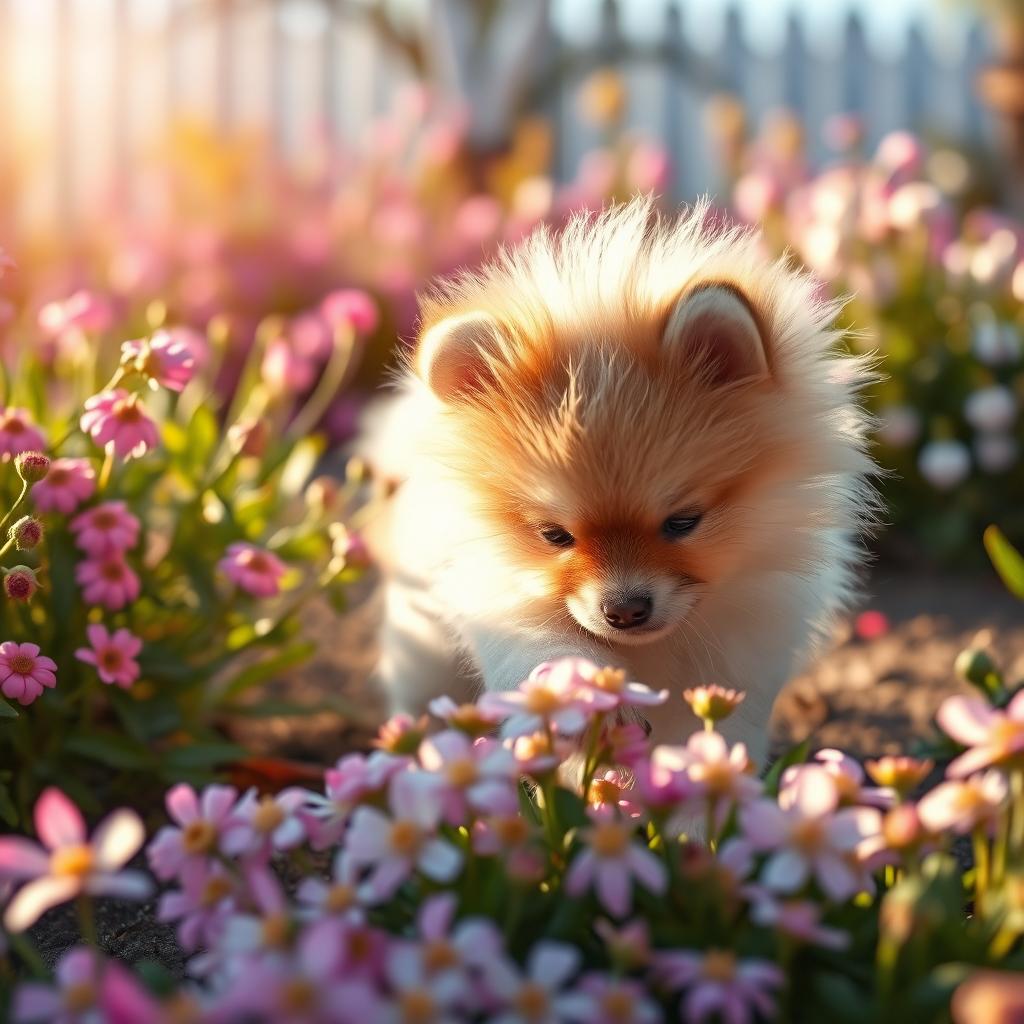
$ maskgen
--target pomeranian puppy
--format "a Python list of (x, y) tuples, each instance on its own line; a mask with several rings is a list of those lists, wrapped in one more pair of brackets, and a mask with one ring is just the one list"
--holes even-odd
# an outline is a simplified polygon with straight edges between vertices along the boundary
[(716, 683), (745, 690), (748, 697), (723, 729), (730, 738), (746, 742), (755, 761), (765, 755), (772, 702), (800, 659), (850, 598), (860, 553), (859, 536), (873, 508), (865, 416), (855, 401), (868, 376), (865, 361), (839, 352), (835, 302), (823, 301), (809, 276), (762, 254), (755, 234), (710, 226), (706, 203), (677, 218), (661, 217), (647, 198), (594, 214), (578, 215), (559, 236), (543, 228), (481, 269), (443, 281), (422, 300), (422, 331), (402, 373), (402, 390), (372, 446), (371, 458), (402, 479), (392, 511), (379, 674), (397, 711), (419, 712), (437, 695), (515, 688), (538, 663), (570, 654), (624, 669), (629, 677), (673, 694), (650, 721), (657, 742), (681, 742), (698, 725), (679, 694), (690, 685)]

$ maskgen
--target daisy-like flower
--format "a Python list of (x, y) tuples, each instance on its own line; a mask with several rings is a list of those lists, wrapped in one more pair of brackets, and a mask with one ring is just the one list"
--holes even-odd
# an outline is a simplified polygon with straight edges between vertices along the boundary
[(442, 696), (431, 701), (428, 706), (430, 713), (445, 722), (450, 728), (458, 730), (474, 737), (489, 734), (504, 716), (503, 712), (488, 712), (475, 703), (456, 704), (450, 697)]
[(287, 570), (285, 564), (272, 553), (249, 543), (236, 542), (230, 545), (225, 556), (218, 563), (219, 567), (231, 581), (241, 589), (253, 596), (262, 598), (276, 596), (280, 591), (280, 582)]
[(461, 732), (447, 730), (427, 739), (420, 745), (419, 758), (423, 767), (434, 775), (442, 803), (444, 819), (450, 824), (459, 825), (474, 813), (511, 814), (518, 808), (518, 771), (514, 754), (495, 740), (484, 738), (474, 741)]
[(587, 793), (587, 802), (596, 809), (618, 809), (631, 818), (639, 817), (642, 812), (638, 803), (630, 797), (634, 795), (630, 780), (621, 770), (609, 769), (593, 777)]
[[(815, 762), (825, 769), (832, 777), (838, 790), (841, 806), (863, 805), (886, 808), (893, 804), (895, 793), (891, 790), (865, 786), (865, 773), (858, 762), (837, 749), (827, 748), (818, 751), (815, 755)], [(780, 789), (784, 789), (793, 784), (801, 772), (806, 769), (807, 765), (792, 765), (783, 772)]]
[(190, 952), (202, 947), (214, 947), (222, 938), (228, 920), (238, 907), (239, 884), (231, 873), (221, 864), (212, 860), (192, 859), (181, 867), (178, 878), (181, 889), (166, 892), (160, 898), (157, 914), (159, 920), (165, 922), (177, 922), (176, 935), (183, 949)]
[(391, 1003), (380, 1008), (375, 1015), (359, 1016), (358, 1020), (372, 1020), (381, 1024), (420, 1024), (425, 1021), (434, 1024), (458, 1024), (466, 1018), (460, 1009), (470, 1001), (471, 993), (468, 979), (460, 972), (451, 970), (430, 972), (417, 948), (411, 945), (396, 945), (389, 950), (385, 963), (385, 971), (392, 999)]
[(104, 502), (82, 512), (71, 521), (70, 528), (75, 537), (75, 544), (91, 558), (99, 558), (124, 552), (134, 547), (138, 540), (140, 531), (140, 522), (128, 509), (124, 501), (117, 500)]
[(865, 761), (865, 768), (868, 774), (879, 786), (889, 789), (903, 797), (908, 795), (922, 783), (935, 766), (931, 759), (918, 759), (906, 756), (896, 756), (888, 755), (875, 760)]
[(86, 559), (78, 564), (75, 571), (76, 581), (82, 589), (85, 601), (92, 605), (101, 605), (109, 611), (117, 611), (138, 598), (141, 591), (139, 578), (119, 553), (113, 553), (98, 559)]
[(567, 736), (574, 736), (583, 731), (589, 720), (588, 710), (579, 693), (583, 678), (575, 671), (582, 659), (564, 659), (560, 662), (543, 663), (533, 670), (530, 675), (516, 690), (505, 692), (491, 692), (482, 696), (478, 704), (485, 714), (502, 712), (506, 718), (502, 731), (506, 737), (520, 737), (549, 729)]
[(449, 892), (429, 897), (421, 906), (416, 918), (417, 938), (415, 946), (427, 976), (446, 971), (468, 971), (479, 972), (485, 969), (501, 955), (503, 944), (501, 933), (492, 922), (479, 918), (466, 919), (456, 923), (457, 898)]
[(301, 813), (305, 808), (308, 796), (305, 790), (291, 788), (273, 796), (268, 794), (261, 796), (253, 789), (249, 790), (236, 805), (234, 812), (237, 822), (225, 835), (222, 844), (223, 851), (231, 856), (252, 857), (256, 855), (269, 856), (271, 852), (292, 849), (306, 839), (306, 827)]
[(383, 723), (373, 744), (376, 748), (400, 755), (410, 755), (415, 754), (426, 734), (430, 722), (426, 715), (417, 718), (405, 713), (399, 713), (392, 716)]
[(555, 1024), (566, 1019), (574, 994), (566, 987), (579, 968), (580, 954), (574, 947), (548, 940), (541, 940), (534, 945), (527, 956), (525, 969), (521, 969), (507, 957), (495, 958), (485, 971), (486, 987), (501, 1007), (489, 1018), (492, 1024)]
[(613, 963), (617, 967), (628, 972), (647, 965), (652, 955), (650, 931), (646, 921), (638, 918), (619, 927), (606, 919), (599, 919), (594, 926), (595, 932), (600, 936)]
[(696, 717), (707, 723), (715, 723), (729, 717), (739, 706), (745, 698), (745, 692), (725, 688), (715, 684), (691, 688), (683, 691), (683, 699), (690, 707)]
[(691, 951), (667, 951), (656, 955), (658, 975), (668, 986), (685, 992), (681, 1005), (682, 1018), (690, 1024), (701, 1024), (718, 1016), (731, 1024), (750, 1024), (755, 1018), (774, 1019), (776, 1010), (774, 994), (784, 984), (784, 972), (774, 964), (754, 959), (739, 960), (732, 951), (712, 949), (702, 953)]
[(462, 855), (458, 849), (436, 834), (442, 813), (441, 797), (425, 773), (404, 772), (394, 777), (389, 788), (390, 817), (376, 808), (361, 806), (354, 811), (348, 835), (347, 850), (355, 864), (372, 869), (362, 892), (367, 901), (381, 902), (389, 898), (414, 871), (418, 870), (434, 881), (446, 882), (456, 878), (462, 864)]
[(77, 649), (75, 655), (78, 660), (95, 666), (100, 680), (106, 684), (115, 684), (125, 689), (129, 689), (141, 673), (136, 657), (142, 649), (142, 640), (125, 628), (120, 628), (112, 633), (101, 624), (90, 624), (86, 630), (90, 646)]
[(563, 675), (567, 677), (566, 685), (576, 687), (582, 700), (593, 705), (596, 710), (608, 711), (627, 706), (648, 707), (665, 703), (669, 695), (667, 690), (655, 691), (640, 683), (629, 681), (624, 670), (612, 667), (600, 667), (586, 659), (576, 658), (568, 658), (552, 663), (548, 678), (553, 679)]
[(122, 343), (122, 363), (130, 366), (145, 376), (154, 390), (161, 386), (180, 393), (192, 378), (196, 368), (195, 356), (189, 347), (177, 336), (166, 330), (159, 330), (149, 338), (130, 340)]
[(1017, 766), (1024, 764), (1024, 690), (1016, 694), (1004, 710), (995, 709), (982, 698), (955, 696), (947, 698), (940, 707), (937, 717), (938, 724), (946, 734), (969, 749), (953, 761), (947, 768), (947, 775), (952, 778), (962, 778), (990, 765)]
[(51, 787), (44, 791), (34, 807), (34, 824), (42, 845), (22, 837), (0, 838), (0, 876), (24, 881), (7, 907), (3, 920), (6, 928), (15, 933), (26, 930), (46, 911), (83, 893), (143, 900), (151, 892), (151, 884), (143, 873), (120, 870), (136, 853), (144, 841), (145, 833), (141, 818), (129, 809), (116, 810), (101, 822), (89, 840), (85, 823), (78, 809), (61, 791)]
[(565, 998), (563, 1002), (563, 1012), (568, 1019), (586, 1024), (659, 1024), (663, 1019), (661, 1009), (647, 996), (644, 984), (634, 979), (615, 977), (593, 971), (582, 978), (575, 992)]
[(298, 924), (281, 884), (265, 863), (248, 863), (244, 870), (244, 885), (247, 901), (252, 907), (251, 911), (231, 915), (227, 921), (223, 935), (213, 952), (213, 959), (228, 959), (243, 955), (266, 952), (277, 953), (291, 949), (298, 934)]
[(917, 813), (923, 826), (931, 833), (939, 835), (950, 830), (959, 834), (968, 833), (980, 825), (992, 828), (1005, 804), (1008, 793), (1008, 784), (1003, 773), (994, 768), (963, 780), (957, 779), (946, 781), (927, 793), (917, 804)]
[(146, 411), (137, 394), (119, 388), (94, 395), (86, 400), (80, 423), (82, 431), (89, 434), (100, 448), (111, 444), (116, 455), (127, 459), (140, 457), (159, 444), (159, 434), (155, 424)]
[(743, 894), (752, 902), (751, 917), (754, 922), (764, 927), (771, 928), (784, 935), (800, 942), (826, 949), (841, 950), (849, 947), (851, 939), (847, 932), (821, 924), (822, 908), (812, 901), (795, 899), (780, 900), (777, 895), (760, 886), (747, 886)]
[(312, 876), (303, 879), (296, 892), (296, 899), (308, 915), (315, 919), (331, 917), (346, 921), (361, 922), (365, 920), (365, 914), (359, 902), (359, 871), (345, 850), (339, 848), (332, 861), (332, 868), (330, 880)]
[(84, 502), (91, 498), (95, 491), (95, 471), (87, 458), (59, 458), (52, 461), (47, 476), (33, 487), (32, 499), (37, 509), (42, 512), (56, 512), (62, 515), (70, 515)]
[(47, 444), (45, 436), (33, 422), (30, 414), (26, 409), (14, 407), (0, 409), (0, 456), (5, 463), (23, 452), (45, 450)]
[(76, 946), (64, 954), (55, 966), (55, 987), (32, 982), (17, 986), (11, 1012), (11, 1020), (17, 1024), (40, 1024), (45, 1021), (54, 1024), (89, 1024), (100, 1021), (130, 1021), (134, 1024), (158, 1024), (165, 1019), (162, 1008), (133, 975), (116, 961), (106, 961), (96, 950)]
[(187, 784), (181, 783), (166, 793), (165, 802), (168, 814), (176, 826), (163, 826), (149, 845), (147, 851), (151, 868), (158, 878), (165, 880), (178, 875), (186, 864), (195, 860), (202, 860), (220, 852), (223, 835), (239, 821), (234, 813), (238, 792), (231, 786), (209, 785), (200, 796)]
[(665, 891), (668, 881), (665, 865), (646, 846), (634, 840), (635, 824), (611, 814), (590, 809), (588, 813), (593, 824), (580, 832), (586, 847), (574, 859), (567, 873), (565, 885), (568, 895), (576, 896), (593, 887), (600, 903), (608, 912), (620, 918), (629, 914), (632, 907), (632, 887), (635, 880), (651, 893), (659, 895)]
[(863, 843), (881, 832), (881, 813), (872, 807), (839, 808), (839, 794), (833, 777), (822, 767), (807, 766), (793, 784), (779, 794), (779, 804), (763, 798), (741, 809), (740, 819), (745, 838), (756, 851), (772, 851), (760, 878), (770, 890), (785, 893), (796, 892), (813, 878), (831, 900), (843, 901), (872, 884), (857, 855)]
[(56, 683), (56, 664), (51, 658), (41, 655), (39, 646), (30, 642), (20, 644), (12, 641), (0, 642), (0, 691), (3, 695), (24, 705), (30, 704), (43, 693), (44, 688), (53, 688)]

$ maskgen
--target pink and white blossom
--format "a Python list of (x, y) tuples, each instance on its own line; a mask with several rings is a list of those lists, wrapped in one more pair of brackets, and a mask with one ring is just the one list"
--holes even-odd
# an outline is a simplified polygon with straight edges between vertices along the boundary
[(136, 658), (142, 648), (142, 640), (125, 628), (120, 628), (111, 633), (103, 624), (90, 624), (86, 630), (90, 646), (76, 649), (75, 655), (78, 660), (95, 666), (100, 680), (107, 684), (115, 684), (127, 690), (139, 677), (140, 669)]
[(81, 430), (90, 435), (95, 443), (101, 447), (111, 446), (116, 455), (125, 459), (138, 458), (159, 445), (159, 432), (136, 394), (119, 388), (92, 396), (86, 400), (80, 423)]
[(946, 734), (969, 749), (951, 762), (946, 773), (952, 778), (962, 778), (991, 765), (1024, 765), (1024, 689), (1014, 696), (1005, 709), (995, 709), (981, 697), (955, 696), (947, 698), (940, 707), (937, 717), (938, 724)]
[(513, 813), (518, 807), (518, 775), (516, 761), (511, 751), (494, 740), (483, 738), (473, 741), (462, 732), (447, 730), (424, 740), (420, 746), (419, 757), (422, 766), (434, 775), (441, 798), (445, 820), (454, 825), (461, 824), (474, 813)]
[(230, 545), (225, 556), (218, 563), (219, 567), (232, 582), (247, 593), (256, 597), (265, 598), (275, 596), (281, 591), (280, 583), (287, 570), (287, 566), (273, 553), (248, 543), (237, 542)]
[(166, 880), (178, 875), (185, 865), (195, 860), (203, 860), (220, 852), (224, 834), (239, 822), (235, 812), (238, 793), (232, 786), (212, 785), (205, 788), (200, 796), (189, 785), (182, 783), (172, 788), (167, 794), (165, 800), (168, 815), (176, 825), (162, 827), (148, 847), (149, 864), (158, 878)]

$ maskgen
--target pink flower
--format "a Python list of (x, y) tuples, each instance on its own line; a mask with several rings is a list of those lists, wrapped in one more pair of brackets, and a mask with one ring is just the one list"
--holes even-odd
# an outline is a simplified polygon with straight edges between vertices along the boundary
[(581, 700), (593, 706), (595, 710), (606, 711), (628, 706), (650, 707), (665, 703), (669, 695), (667, 690), (655, 691), (640, 683), (628, 681), (623, 670), (610, 667), (600, 667), (582, 658), (568, 658), (552, 664), (547, 678), (552, 679), (565, 676), (567, 685), (576, 687)]
[(191, 349), (178, 335), (165, 330), (159, 330), (147, 339), (128, 340), (122, 344), (122, 362), (132, 364), (138, 371), (146, 376), (154, 390), (159, 386), (180, 393), (193, 377), (196, 367), (196, 359)]
[(447, 730), (423, 741), (419, 751), (420, 762), (427, 771), (434, 773), (443, 806), (444, 818), (452, 825), (464, 824), (473, 813), (509, 814), (518, 808), (518, 773), (515, 759), (511, 751), (490, 739), (472, 740), (463, 733), (453, 730)]
[(221, 864), (211, 859), (191, 859), (179, 870), (178, 879), (181, 889), (164, 893), (160, 898), (157, 915), (158, 919), (165, 922), (178, 922), (176, 934), (181, 945), (187, 952), (217, 944), (222, 937), (228, 920), (237, 907), (239, 895), (239, 884), (231, 873)]
[(39, 510), (43, 512), (57, 512), (63, 515), (69, 515), (82, 503), (92, 497), (95, 490), (95, 472), (89, 460), (82, 458), (58, 458), (51, 463), (48, 475), (32, 488), (32, 499)]
[(493, 922), (474, 917), (455, 922), (458, 900), (453, 893), (440, 893), (429, 897), (421, 904), (416, 919), (416, 950), (428, 975), (440, 971), (485, 969), (501, 955), (503, 943), (501, 933)]
[(125, 501), (106, 501), (81, 513), (71, 521), (70, 528), (75, 537), (76, 545), (91, 558), (99, 559), (109, 555), (119, 554), (134, 547), (138, 540), (140, 529), (139, 520), (128, 510)]
[(151, 420), (136, 394), (120, 388), (95, 395), (86, 400), (80, 423), (82, 431), (89, 434), (98, 446), (112, 445), (115, 454), (127, 459), (140, 457), (159, 444), (159, 434), (155, 423)]
[(502, 731), (508, 737), (525, 736), (548, 728), (568, 736), (573, 736), (583, 731), (589, 719), (578, 691), (585, 679), (577, 670), (580, 664), (591, 665), (583, 659), (562, 659), (562, 661), (545, 663), (535, 668), (526, 681), (522, 682), (516, 690), (505, 692), (488, 692), (477, 702), (486, 714), (503, 712), (507, 718)]
[(32, 982), (20, 985), (16, 990), (12, 1007), (12, 1021), (18, 1024), (83, 1024), (95, 1021), (107, 1021), (113, 1024), (158, 1024), (166, 1019), (161, 1007), (136, 978), (118, 962), (104, 960), (99, 952), (91, 948), (76, 947), (63, 954), (55, 969), (56, 987)]
[(42, 845), (21, 837), (0, 838), (0, 876), (26, 881), (11, 900), (4, 915), (4, 925), (10, 932), (20, 932), (30, 927), (46, 910), (72, 899), (82, 892), (131, 899), (144, 899), (151, 890), (150, 882), (142, 873), (118, 870), (140, 849), (145, 837), (143, 824), (135, 812), (127, 809), (116, 810), (100, 823), (90, 841), (87, 837), (85, 823), (77, 808), (61, 791), (51, 787), (44, 791), (35, 805), (34, 824)]
[(3, 695), (24, 705), (30, 704), (43, 693), (44, 688), (53, 688), (56, 683), (56, 663), (48, 657), (40, 655), (40, 647), (30, 642), (20, 644), (12, 641), (0, 642), (0, 691)]
[(877, 810), (863, 807), (839, 809), (839, 793), (834, 780), (822, 767), (806, 766), (792, 785), (780, 793), (778, 804), (766, 799), (750, 804), (741, 811), (740, 819), (746, 839), (756, 851), (773, 851), (762, 871), (761, 879), (769, 889), (779, 892), (797, 892), (813, 877), (831, 900), (842, 901), (869, 887), (871, 882), (858, 858), (858, 850), (866, 840), (877, 835), (881, 828), (881, 815)]
[(277, 338), (269, 343), (264, 353), (261, 368), (261, 377), (264, 383), (276, 395), (296, 394), (308, 390), (316, 379), (317, 369), (315, 364), (295, 351), (287, 339)]
[(954, 778), (964, 777), (990, 765), (1017, 764), (1024, 758), (1024, 689), (1010, 701), (1005, 710), (997, 710), (981, 698), (961, 696), (948, 697), (942, 704), (937, 715), (938, 724), (951, 738), (970, 748), (948, 765), (947, 775)]
[(497, 1024), (533, 1024), (538, 1021), (547, 1023), (565, 1019), (573, 996), (566, 986), (579, 968), (580, 953), (571, 946), (542, 938), (535, 944), (527, 955), (525, 968), (521, 969), (507, 957), (497, 957), (485, 970), (486, 987), (503, 1009), (490, 1019)]
[(754, 959), (738, 960), (732, 951), (712, 949), (704, 953), (685, 951), (668, 951), (657, 955), (657, 972), (668, 986), (686, 991), (681, 1007), (682, 1018), (689, 1024), (702, 1024), (718, 1015), (731, 1024), (749, 1024), (757, 1017), (774, 1020), (776, 1008), (772, 991), (780, 988), (785, 980), (782, 970), (774, 964)]
[(944, 782), (926, 794), (917, 804), (917, 811), (921, 822), (928, 831), (936, 835), (951, 831), (963, 835), (981, 825), (991, 828), (997, 819), (1005, 804), (1008, 793), (1007, 780), (1001, 771), (991, 769), (987, 772), (962, 780), (956, 779)]
[(648, 997), (643, 983), (634, 979), (615, 977), (593, 971), (582, 978), (575, 992), (565, 998), (562, 1003), (563, 1014), (567, 1019), (585, 1024), (659, 1024), (663, 1019), (662, 1012), (656, 1003)]
[(767, 889), (757, 886), (747, 886), (745, 894), (753, 903), (751, 917), (754, 922), (764, 927), (771, 928), (792, 939), (826, 949), (841, 950), (848, 948), (851, 941), (849, 934), (841, 930), (821, 925), (822, 909), (818, 904), (808, 900), (781, 900)]
[(391, 1013), (381, 1010), (353, 1016), (354, 1020), (401, 1024), (412, 1021), (428, 1021), (434, 1024), (458, 1024), (467, 1017), (457, 1011), (470, 1000), (470, 983), (465, 974), (457, 971), (442, 971), (431, 973), (418, 948), (411, 944), (392, 947), (385, 961), (385, 970), (389, 987), (396, 1004)]
[(39, 326), (49, 334), (56, 335), (75, 329), (82, 331), (97, 332), (105, 331), (112, 323), (113, 313), (109, 300), (99, 293), (85, 289), (80, 289), (64, 300), (49, 303), (42, 308), (38, 316)]
[(218, 563), (221, 570), (241, 589), (256, 597), (269, 597), (277, 595), (280, 591), (280, 581), (288, 569), (284, 563), (273, 554), (251, 544), (238, 542), (230, 545), (225, 556)]
[(375, 808), (360, 805), (353, 814), (349, 831), (347, 849), (354, 863), (373, 869), (363, 891), (367, 900), (377, 902), (387, 901), (415, 869), (435, 881), (448, 882), (457, 876), (462, 864), (462, 854), (447, 841), (436, 836), (442, 810), (439, 796), (423, 773), (403, 773), (394, 777), (389, 788), (390, 817)]
[(310, 876), (302, 880), (296, 891), (296, 899), (314, 918), (333, 917), (347, 921), (361, 922), (366, 918), (358, 900), (359, 871), (344, 849), (340, 849), (334, 854), (330, 881), (325, 881), (319, 877)]
[(89, 604), (101, 605), (110, 611), (117, 611), (138, 598), (141, 588), (139, 578), (123, 559), (121, 555), (114, 553), (99, 559), (88, 559), (78, 564), (75, 572), (76, 580), (83, 591), (84, 600)]
[(588, 803), (597, 809), (619, 810), (628, 817), (640, 817), (642, 808), (632, 797), (636, 796), (632, 788), (630, 777), (620, 770), (608, 769), (594, 776), (587, 794)]
[(44, 451), (47, 445), (45, 435), (34, 425), (30, 413), (22, 408), (13, 407), (0, 410), (0, 455), (5, 463), (22, 452), (31, 451)]
[(128, 690), (141, 673), (136, 658), (142, 647), (142, 640), (125, 628), (120, 628), (111, 634), (102, 624), (90, 624), (86, 631), (91, 646), (77, 649), (75, 655), (80, 661), (94, 665), (102, 682), (106, 684), (115, 684)]
[(320, 311), (326, 321), (333, 327), (341, 323), (349, 323), (355, 331), (364, 335), (373, 334), (379, 323), (379, 314), (376, 302), (364, 291), (353, 289), (340, 289), (330, 293), (320, 302)]
[[(841, 806), (863, 805), (884, 808), (891, 806), (894, 801), (894, 792), (888, 789), (865, 786), (865, 773), (858, 762), (837, 749), (827, 748), (818, 751), (815, 755), (815, 761), (831, 775), (838, 791)], [(781, 778), (781, 790), (793, 784), (808, 765), (793, 765), (786, 769)]]
[(191, 787), (184, 783), (171, 788), (165, 799), (168, 815), (180, 827), (164, 826), (150, 843), (147, 851), (151, 868), (158, 878), (168, 879), (179, 874), (186, 864), (197, 860), (202, 861), (218, 852), (224, 833), (238, 822), (234, 814), (237, 792), (234, 788), (220, 785), (209, 785), (199, 797)]
[(859, 639), (866, 640), (873, 640), (885, 635), (889, 632), (890, 628), (889, 620), (885, 614), (877, 610), (867, 610), (858, 615), (854, 624), (854, 632)]
[(292, 788), (275, 795), (258, 795), (255, 789), (249, 790), (236, 805), (234, 814), (238, 821), (227, 833), (222, 843), (223, 851), (232, 856), (252, 857), (256, 855), (269, 857), (271, 852), (292, 849), (306, 839), (306, 829), (301, 812), (306, 806), (307, 794), (304, 790)]
[(646, 846), (634, 841), (635, 824), (606, 813), (590, 810), (589, 815), (594, 825), (580, 832), (587, 847), (575, 857), (566, 875), (565, 888), (569, 895), (578, 896), (591, 887), (595, 888), (598, 900), (607, 911), (619, 918), (630, 914), (632, 904), (632, 884), (634, 879), (650, 892), (659, 895), (665, 891), (668, 881), (665, 866)]
[(294, 351), (300, 358), (321, 364), (330, 356), (333, 346), (330, 329), (324, 319), (315, 313), (307, 313), (296, 317), (289, 325), (288, 336)]

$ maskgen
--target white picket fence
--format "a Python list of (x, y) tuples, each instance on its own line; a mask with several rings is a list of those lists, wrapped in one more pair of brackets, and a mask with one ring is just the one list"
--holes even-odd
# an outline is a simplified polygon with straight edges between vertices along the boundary
[[(124, 202), (132, 202), (135, 167), (157, 145), (168, 123), (184, 115), (208, 118), (223, 132), (263, 126), (283, 154), (298, 158), (323, 136), (358, 146), (372, 120), (415, 73), (365, 17), (366, 0), (0, 0), (0, 183), (10, 217), (73, 222), (113, 180)], [(799, 114), (815, 147), (825, 118), (840, 111), (861, 114), (870, 140), (895, 127), (910, 127), (974, 145), (987, 143), (992, 132), (973, 93), (974, 74), (985, 56), (985, 35), (978, 24), (965, 24), (958, 53), (942, 55), (931, 45), (922, 26), (913, 26), (898, 57), (873, 53), (860, 20), (851, 15), (839, 43), (824, 52), (808, 43), (799, 16), (788, 14), (782, 47), (769, 54), (748, 43), (739, 9), (729, 10), (720, 46), (710, 53), (697, 44), (683, 2), (669, 2), (655, 41), (632, 39), (619, 17), (627, 0), (593, 0), (601, 29), (594, 40), (559, 31), (548, 0), (504, 0), (486, 38), (475, 35), (474, 20), (486, 5), (477, 0), (431, 0), (422, 39), (434, 84), (470, 103), (476, 140), (491, 146), (501, 135), (524, 96), (552, 118), (556, 128), (558, 174), (567, 178), (596, 138), (596, 130), (581, 122), (574, 101), (579, 82), (597, 65), (619, 68), (629, 85), (631, 128), (664, 141), (672, 155), (678, 196), (715, 189), (720, 179), (706, 120), (708, 96), (729, 90), (741, 98), (754, 122), (771, 108), (788, 107)]]

